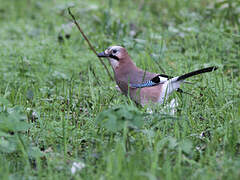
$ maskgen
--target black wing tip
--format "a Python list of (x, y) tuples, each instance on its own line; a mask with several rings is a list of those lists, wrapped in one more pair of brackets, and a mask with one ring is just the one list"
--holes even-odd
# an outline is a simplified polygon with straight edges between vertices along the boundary
[(170, 79), (174, 77), (172, 76), (171, 76), (164, 74), (160, 74), (157, 76), (159, 76)]
[(159, 76), (161, 75), (158, 75), (151, 79), (152, 82), (156, 83), (160, 83), (160, 79)]

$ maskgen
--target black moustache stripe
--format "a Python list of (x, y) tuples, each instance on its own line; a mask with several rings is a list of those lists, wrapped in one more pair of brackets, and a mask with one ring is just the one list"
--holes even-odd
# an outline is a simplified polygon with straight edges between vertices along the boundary
[(109, 57), (114, 59), (118, 61), (119, 61), (119, 58), (118, 57), (111, 54), (110, 53)]

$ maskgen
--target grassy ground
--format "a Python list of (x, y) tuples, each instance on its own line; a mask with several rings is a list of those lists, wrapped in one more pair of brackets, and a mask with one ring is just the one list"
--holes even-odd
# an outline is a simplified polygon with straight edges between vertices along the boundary
[[(170, 0), (158, 1), (154, 0), (142, 1), (133, 0), (85, 1), (70, 2), (62, 0), (47, 1), (23, 0), (0, 0), (0, 165), (0, 179), (187, 179), (238, 179), (240, 175), (240, 63), (240, 38), (239, 13), (240, 3), (235, 0), (224, 2), (208, 0), (202, 1)], [(140, 108), (115, 90), (115, 82), (111, 81), (96, 57), (90, 50), (75, 26), (69, 26), (71, 20), (65, 8), (74, 4), (73, 12), (97, 51), (102, 51), (110, 45), (122, 45), (128, 49), (129, 53), (139, 67), (154, 72), (162, 73), (161, 66), (168, 75), (177, 75), (203, 67), (216, 65), (220, 68), (215, 72), (192, 78), (193, 85), (186, 85), (182, 88), (195, 96), (172, 94), (179, 102), (177, 114), (173, 116), (161, 112), (162, 106), (158, 107), (152, 115), (147, 114), (145, 108)], [(76, 173), (72, 174), (71, 169), (74, 162), (85, 164), (84, 168), (77, 169)]]

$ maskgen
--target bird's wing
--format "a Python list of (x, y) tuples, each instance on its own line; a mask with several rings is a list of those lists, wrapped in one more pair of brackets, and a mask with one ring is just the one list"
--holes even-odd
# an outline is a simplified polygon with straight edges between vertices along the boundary
[(180, 76), (175, 77), (171, 77), (166, 75), (158, 75), (154, 77), (150, 80), (146, 81), (145, 83), (137, 84), (131, 84), (131, 87), (135, 88), (139, 88), (155, 86), (159, 84), (163, 83), (169, 80), (170, 78), (173, 83), (180, 81), (185, 82), (185, 78), (186, 79), (193, 76), (208, 72), (210, 72), (214, 71), (218, 69), (219, 68), (215, 66), (211, 66), (211, 67), (204, 68), (194, 71), (190, 72)]
[[(150, 80), (145, 82), (146, 83), (138, 84), (130, 84), (130, 87), (135, 88), (139, 88), (150, 87), (158, 85), (165, 82), (169, 79), (173, 78), (172, 76), (164, 75), (165, 74), (161, 74), (156, 76)], [(193, 95), (191, 94), (186, 92), (179, 88), (176, 91), (179, 93), (184, 93), (189, 95)], [(162, 78), (167, 78), (166, 80)]]
[(154, 86), (161, 84), (165, 82), (172, 77), (170, 76), (164, 75), (160, 74), (162, 75), (158, 75), (149, 80), (144, 82), (145, 83), (137, 84), (130, 84), (130, 87), (135, 88), (151, 87)]

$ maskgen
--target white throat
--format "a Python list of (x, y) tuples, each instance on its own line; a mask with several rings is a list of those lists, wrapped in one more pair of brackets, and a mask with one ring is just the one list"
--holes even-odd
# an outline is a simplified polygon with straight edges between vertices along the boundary
[(112, 67), (114, 70), (119, 66), (119, 62), (116, 60), (112, 58), (109, 58), (109, 62), (110, 62)]

